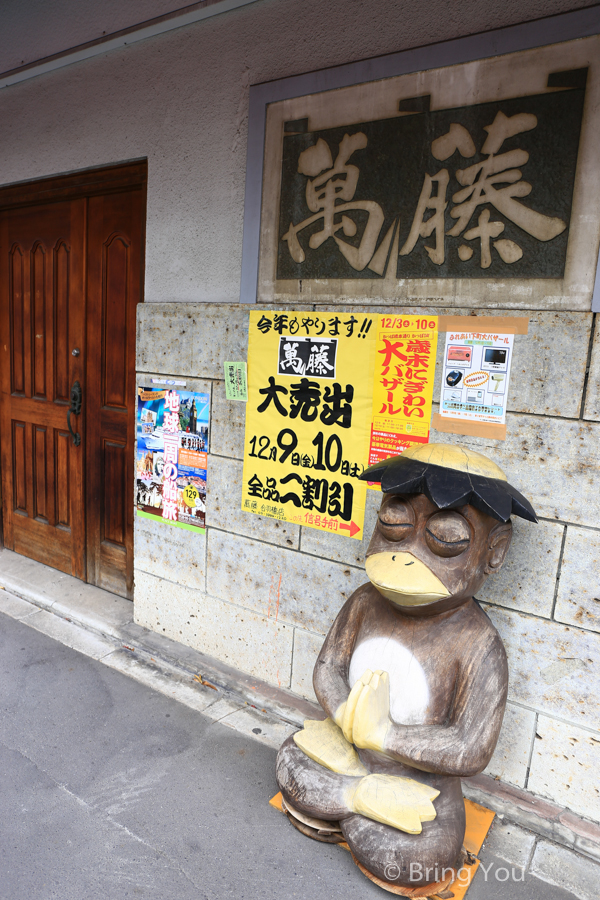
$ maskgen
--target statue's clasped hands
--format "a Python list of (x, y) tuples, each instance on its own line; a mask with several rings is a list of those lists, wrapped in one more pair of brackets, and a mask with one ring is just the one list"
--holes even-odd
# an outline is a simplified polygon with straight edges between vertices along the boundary
[(422, 830), (422, 822), (431, 821), (437, 816), (433, 801), (440, 793), (429, 785), (407, 777), (381, 774), (370, 774), (357, 753), (356, 748), (384, 751), (386, 735), (391, 725), (390, 708), (389, 676), (387, 672), (367, 670), (351, 690), (347, 700), (338, 707), (333, 720), (306, 720), (303, 729), (294, 735), (294, 742), (308, 756), (329, 770), (350, 777), (344, 786), (343, 802), (349, 811), (412, 834), (419, 834)]
[(385, 745), (386, 734), (391, 724), (390, 715), (389, 673), (379, 670), (373, 672), (368, 669), (354, 685), (346, 701), (340, 705), (335, 714), (334, 721), (340, 727), (346, 740), (359, 748), (382, 751)]

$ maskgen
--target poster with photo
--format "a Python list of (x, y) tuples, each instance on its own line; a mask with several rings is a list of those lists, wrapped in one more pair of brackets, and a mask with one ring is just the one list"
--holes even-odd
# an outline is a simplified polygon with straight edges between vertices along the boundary
[(505, 420), (514, 341), (514, 334), (447, 331), (440, 402), (440, 415), (445, 418), (467, 420), (494, 425), (505, 425)]
[(209, 434), (210, 394), (179, 390), (169, 390), (138, 387), (137, 431), (136, 507), (138, 516), (158, 519), (172, 526), (201, 532), (205, 530), (207, 460)]

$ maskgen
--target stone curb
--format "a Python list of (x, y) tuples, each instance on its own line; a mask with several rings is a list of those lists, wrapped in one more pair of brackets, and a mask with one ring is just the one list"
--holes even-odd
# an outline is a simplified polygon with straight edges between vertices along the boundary
[[(0, 575), (0, 590), (4, 588), (6, 600), (12, 596), (31, 606), (31, 611), (11, 611), (2, 600), (0, 592), (0, 610), (42, 631), (48, 631), (37, 623), (27, 621), (31, 614), (42, 611), (81, 629), (86, 633), (98, 636), (108, 642), (107, 649), (129, 651), (130, 657), (150, 670), (163, 671), (171, 678), (184, 679), (198, 688), (206, 684), (217, 690), (220, 698), (227, 697), (230, 702), (270, 717), (279, 724), (299, 729), (306, 718), (324, 719), (325, 715), (319, 706), (284, 689), (277, 688), (171, 639), (137, 625), (133, 620), (133, 606), (131, 602), (89, 585), (82, 584), (75, 597), (70, 590), (60, 591), (58, 584), (54, 591), (47, 584), (41, 588), (24, 578), (4, 570)], [(56, 572), (58, 582), (64, 582), (68, 588), (73, 580)], [(65, 643), (60, 632), (53, 630), (52, 637)], [(103, 657), (93, 650), (87, 653), (103, 661)], [(81, 652), (86, 653), (86, 647), (82, 645)]]
[[(90, 627), (75, 614), (67, 617), (64, 612), (37, 605), (31, 598), (7, 589), (0, 585), (0, 612), (95, 660), (128, 676), (204, 715), (275, 749), (291, 734), (297, 730), (298, 725), (287, 721), (267, 707), (259, 706), (261, 698), (252, 695), (249, 701), (244, 699), (242, 692), (233, 690), (224, 684), (216, 684), (206, 676), (212, 674), (210, 670), (193, 668), (158, 652), (155, 647), (135, 645), (117, 638), (111, 626), (110, 634)], [(122, 638), (127, 635), (129, 628), (120, 628)]]

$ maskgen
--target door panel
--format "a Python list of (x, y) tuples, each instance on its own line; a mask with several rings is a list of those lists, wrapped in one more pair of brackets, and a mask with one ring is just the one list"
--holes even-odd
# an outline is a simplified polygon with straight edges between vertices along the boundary
[(70, 485), (68, 476), (72, 443), (70, 433), (54, 429), (54, 462), (53, 471), (56, 483), (62, 486), (56, 493), (56, 525), (70, 528), (70, 510), (71, 506)]
[(47, 399), (46, 372), (46, 312), (47, 306), (50, 320), (50, 330), (52, 326), (52, 298), (46, 295), (46, 251), (42, 243), (37, 243), (31, 251), (31, 308), (32, 344), (32, 371), (33, 375), (32, 394), (37, 399)]
[(123, 596), (131, 596), (133, 577), (133, 494), (135, 431), (135, 310), (141, 291), (143, 223), (143, 192), (139, 189), (89, 199), (88, 255), (88, 278), (87, 441), (87, 552), (89, 581)]
[(23, 514), (27, 515), (27, 486), (26, 463), (26, 424), (12, 420), (13, 452), (14, 494), (13, 502), (15, 510)]
[(121, 546), (125, 544), (126, 534), (126, 523), (125, 506), (120, 498), (124, 496), (127, 489), (127, 462), (126, 445), (108, 441), (104, 441), (104, 508), (105, 512), (104, 533), (105, 539)]
[(54, 305), (55, 309), (53, 337), (54, 341), (54, 352), (53, 356), (55, 396), (59, 400), (69, 403), (70, 381), (69, 377), (71, 356), (71, 349), (69, 345), (69, 282), (70, 252), (65, 242), (61, 240), (54, 251)]
[(51, 504), (53, 498), (51, 494), (47, 476), (49, 466), (51, 462), (46, 444), (48, 431), (46, 427), (35, 425), (33, 431), (34, 452), (33, 457), (34, 479), (34, 518), (43, 519), (49, 522), (48, 512), (49, 500)]
[[(116, 408), (125, 409), (127, 405), (127, 374), (126, 341), (117, 339), (119, 335), (125, 335), (127, 324), (127, 307), (129, 288), (128, 270), (131, 265), (131, 245), (123, 233), (112, 233), (102, 248), (103, 256), (103, 275), (104, 287), (102, 299), (102, 314), (104, 326), (104, 336), (102, 361), (103, 407), (108, 408)], [(106, 222), (105, 229), (111, 227)]]
[(9, 266), (7, 277), (8, 298), (10, 321), (10, 325), (7, 330), (2, 329), (4, 334), (10, 333), (11, 355), (11, 389), (13, 393), (25, 394), (25, 371), (24, 350), (25, 342), (24, 335), (25, 331), (24, 320), (25, 316), (24, 303), (25, 265), (23, 249), (16, 243), (10, 249)]
[[(8, 338), (0, 347), (2, 376), (0, 402), (4, 536), (6, 546), (77, 577), (85, 578), (83, 471), (84, 461), (82, 448), (64, 447), (69, 393), (64, 387), (84, 377), (80, 360), (70, 355), (71, 348), (84, 342), (84, 256), (85, 200), (72, 200), (50, 205), (5, 211), (1, 216), (0, 309), (2, 332)], [(62, 441), (60, 468), (57, 466), (56, 448)], [(56, 511), (61, 508), (62, 520), (58, 523)]]

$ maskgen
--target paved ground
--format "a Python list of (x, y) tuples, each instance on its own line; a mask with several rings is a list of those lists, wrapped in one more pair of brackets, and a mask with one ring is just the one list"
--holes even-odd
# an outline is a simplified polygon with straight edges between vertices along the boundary
[[(303, 838), (267, 801), (278, 790), (273, 776), (275, 751), (7, 616), (0, 613), (0, 900), (139, 900), (265, 900), (287, 898), (363, 900), (388, 896), (360, 875), (347, 852)], [(531, 867), (551, 882), (563, 871), (565, 883), (572, 885), (589, 878), (593, 863), (513, 826), (496, 823), (481, 857), (483, 865), (468, 893), (468, 900), (559, 900), (587, 896), (587, 882), (570, 893), (533, 877)]]

